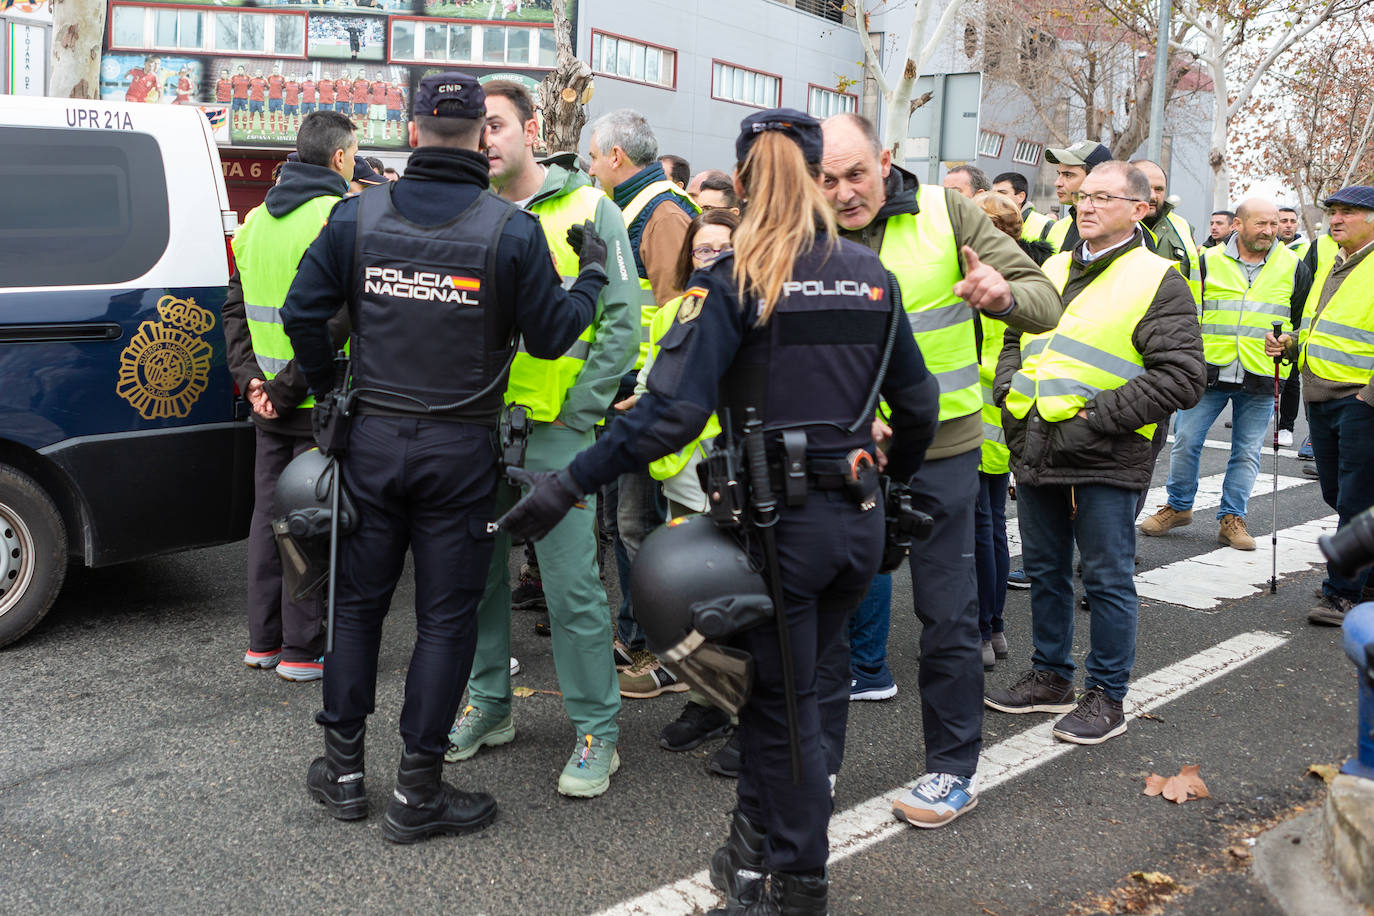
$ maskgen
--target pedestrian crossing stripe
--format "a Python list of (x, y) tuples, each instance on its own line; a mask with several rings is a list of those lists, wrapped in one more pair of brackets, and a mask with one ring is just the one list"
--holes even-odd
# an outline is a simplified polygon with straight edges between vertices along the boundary
[[(1227, 451), (1231, 451), (1232, 443), (1228, 440), (1217, 440), (1205, 439), (1203, 445), (1207, 448)], [(1273, 457), (1272, 432), (1269, 437), (1261, 441), (1261, 455)], [(1298, 459), (1297, 449), (1281, 447), (1278, 451), (1279, 457)], [(1171, 434), (1167, 436), (1168, 443), (1174, 443), (1175, 437)]]

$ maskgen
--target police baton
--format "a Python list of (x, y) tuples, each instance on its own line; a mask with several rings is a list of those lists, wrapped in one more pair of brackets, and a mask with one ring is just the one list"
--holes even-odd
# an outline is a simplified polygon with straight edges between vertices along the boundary
[(330, 516), (329, 564), (326, 604), (326, 642), (325, 655), (331, 654), (334, 647), (334, 637), (337, 557), (338, 552), (341, 473), (339, 457), (331, 457)]
[[(1282, 354), (1274, 356), (1274, 426), (1272, 443), (1273, 453), (1273, 484), (1271, 530), (1271, 546), (1272, 562), (1270, 586), (1270, 594), (1277, 594), (1277, 519), (1279, 442), (1278, 438), (1280, 407), (1280, 369), (1283, 358)], [(1283, 332), (1283, 323), (1275, 320), (1272, 324), (1273, 336), (1277, 341)]]
[(776, 501), (771, 490), (762, 424), (753, 408), (747, 408), (744, 430), (746, 460), (749, 476), (754, 525), (758, 529), (764, 553), (778, 636), (789, 738), (793, 783), (798, 786), (803, 779), (794, 666), (778, 559), (775, 531), (777, 520)]

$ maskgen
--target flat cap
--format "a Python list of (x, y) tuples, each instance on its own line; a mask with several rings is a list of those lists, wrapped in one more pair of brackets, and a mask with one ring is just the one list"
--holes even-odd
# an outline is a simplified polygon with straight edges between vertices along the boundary
[(1322, 202), (1323, 207), (1328, 207), (1333, 204), (1340, 204), (1374, 210), (1374, 186), (1368, 186), (1355, 185), (1343, 188), (1331, 195)]

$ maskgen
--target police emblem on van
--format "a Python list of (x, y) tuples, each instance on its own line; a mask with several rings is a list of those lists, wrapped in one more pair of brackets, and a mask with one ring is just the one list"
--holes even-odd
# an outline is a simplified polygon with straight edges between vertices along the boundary
[(156, 305), (161, 321), (145, 321), (121, 354), (117, 393), (134, 407), (144, 419), (185, 418), (207, 387), (212, 353), (211, 347), (202, 336), (214, 327), (216, 319), (212, 312), (197, 305), (193, 299), (180, 299), (169, 295), (161, 298)]

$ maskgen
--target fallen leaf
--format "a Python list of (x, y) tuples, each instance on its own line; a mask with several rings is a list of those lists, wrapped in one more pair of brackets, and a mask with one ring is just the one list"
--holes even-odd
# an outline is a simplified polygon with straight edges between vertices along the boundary
[(1252, 858), (1253, 854), (1251, 850), (1242, 845), (1233, 845), (1227, 850), (1230, 855), (1237, 859), (1248, 859)]
[(1181, 804), (1191, 798), (1206, 798), (1211, 796), (1199, 773), (1200, 765), (1188, 765), (1181, 768), (1179, 774), (1170, 778), (1166, 783), (1162, 793), (1166, 799)]
[(1146, 779), (1146, 784), (1143, 795), (1151, 796), (1157, 796), (1161, 794), (1167, 781), (1164, 777), (1151, 773)]
[(1306, 774), (1321, 777), (1324, 782), (1329, 784), (1339, 771), (1334, 766), (1327, 764), (1314, 764), (1309, 766)]
[(537, 689), (523, 686), (513, 688), (512, 692), (515, 697), (526, 698), (539, 694), (554, 696), (561, 696), (561, 691), (542, 689)]
[(1157, 721), (1164, 721), (1160, 716), (1150, 713), (1142, 713), (1137, 716), (1137, 718), (1141, 719)]
[(1155, 886), (1174, 886), (1177, 884), (1172, 877), (1160, 872), (1150, 872), (1138, 871), (1130, 873), (1131, 878), (1144, 884)]

